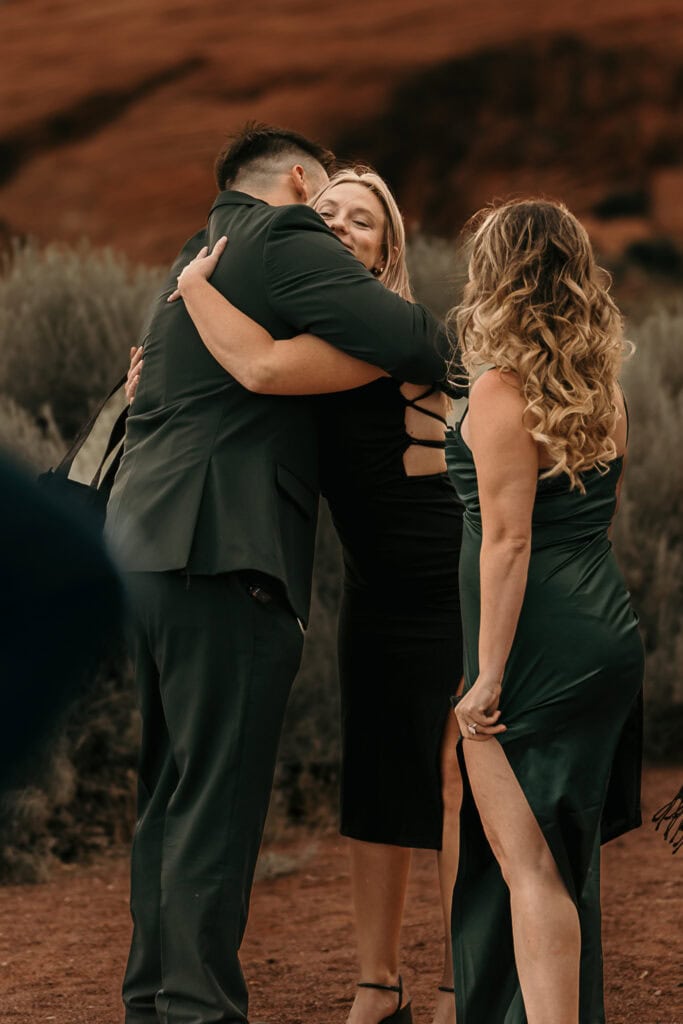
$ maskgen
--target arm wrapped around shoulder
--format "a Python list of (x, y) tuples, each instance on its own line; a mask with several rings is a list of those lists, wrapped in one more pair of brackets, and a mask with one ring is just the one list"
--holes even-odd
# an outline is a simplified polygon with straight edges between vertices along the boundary
[(273, 219), (264, 254), (269, 303), (297, 332), (314, 334), (350, 355), (380, 367), (397, 379), (417, 383), (443, 382), (452, 345), (446, 328), (423, 306), (408, 302), (384, 287), (341, 243), (312, 209), (304, 206), (287, 206)]

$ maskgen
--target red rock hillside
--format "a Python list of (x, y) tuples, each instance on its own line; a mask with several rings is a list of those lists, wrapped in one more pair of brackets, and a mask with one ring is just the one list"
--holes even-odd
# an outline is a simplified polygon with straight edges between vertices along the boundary
[(446, 236), (457, 231), (468, 214), (494, 194), (531, 190), (560, 194), (588, 220), (602, 248), (615, 250), (665, 237), (683, 243), (683, 7), (679, 0), (578, 0), (347, 0), (343, 4), (306, 0), (116, 0), (6, 0), (0, 7), (4, 101), (0, 110), (0, 217), (5, 232), (72, 241), (84, 235), (149, 262), (165, 261), (204, 218), (214, 192), (211, 163), (226, 134), (249, 117), (278, 122), (318, 136), (344, 157), (365, 157), (391, 179), (410, 222)]

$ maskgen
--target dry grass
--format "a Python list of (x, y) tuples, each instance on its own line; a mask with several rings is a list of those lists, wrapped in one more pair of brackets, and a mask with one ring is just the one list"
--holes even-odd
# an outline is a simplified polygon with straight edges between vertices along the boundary
[(680, 757), (680, 740), (683, 728), (683, 464), (680, 451), (683, 437), (683, 304), (658, 305), (640, 322), (631, 326), (630, 335), (637, 345), (635, 355), (625, 366), (624, 383), (629, 405), (631, 428), (624, 489), (614, 532), (615, 549), (640, 617), (647, 653), (646, 678), (646, 748), (650, 756)]

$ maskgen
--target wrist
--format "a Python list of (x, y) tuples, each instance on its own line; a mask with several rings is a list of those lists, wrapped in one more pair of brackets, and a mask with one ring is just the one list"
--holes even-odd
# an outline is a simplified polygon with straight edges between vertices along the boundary
[(502, 672), (484, 668), (479, 671), (477, 679), (477, 682), (484, 686), (494, 689), (500, 689), (502, 685)]
[(202, 287), (207, 284), (206, 278), (199, 274), (185, 271), (181, 274), (178, 281), (178, 289), (184, 299), (201, 291)]

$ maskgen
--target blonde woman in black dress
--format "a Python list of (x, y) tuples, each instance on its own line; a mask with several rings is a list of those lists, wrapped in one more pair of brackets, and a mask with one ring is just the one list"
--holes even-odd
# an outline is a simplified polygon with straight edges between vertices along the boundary
[[(438, 388), (401, 384), (311, 335), (278, 342), (224, 299), (207, 281), (226, 243), (221, 240), (210, 255), (200, 254), (179, 277), (179, 292), (209, 352), (244, 386), (259, 393), (321, 395), (318, 402), (321, 491), (327, 499), (343, 550), (345, 575), (339, 626), (339, 668), (342, 703), (341, 833), (350, 838), (351, 877), (361, 981), (347, 1024), (408, 1024), (412, 1020), (409, 995), (400, 977), (399, 940), (412, 847), (437, 850), (445, 938), (443, 967), (432, 1024), (455, 1024), (450, 943), (451, 896), (455, 877), (460, 783), (454, 752), (457, 731), (447, 700), (461, 678), (462, 650), (457, 572), (462, 512), (445, 470), (444, 443), (448, 399)], [(338, 239), (388, 287), (410, 301), (403, 223), (392, 194), (378, 175), (362, 169), (339, 172), (313, 201), (316, 210)], [(139, 354), (131, 377), (139, 372)]]

